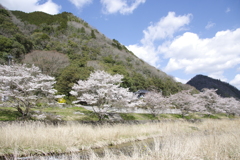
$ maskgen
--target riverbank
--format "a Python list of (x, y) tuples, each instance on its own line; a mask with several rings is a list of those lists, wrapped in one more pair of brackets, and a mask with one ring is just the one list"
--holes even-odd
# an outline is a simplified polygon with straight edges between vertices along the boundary
[[(153, 123), (138, 124), (94, 125), (90, 125), (75, 123), (68, 123), (64, 125), (52, 125), (40, 122), (21, 122), (2, 125), (0, 129), (0, 156), (11, 155), (14, 157), (18, 157), (23, 155), (27, 156), (32, 155), (46, 155), (56, 153), (77, 153), (80, 151), (84, 150), (88, 151), (94, 148), (100, 148), (109, 146), (113, 146), (129, 142), (133, 142), (139, 140), (143, 140), (152, 137), (162, 137), (156, 141), (157, 144), (155, 148), (156, 151), (152, 150), (144, 155), (137, 153), (139, 150), (135, 150), (132, 155), (138, 156), (137, 160), (143, 158), (154, 159), (175, 159), (239, 159), (240, 157), (240, 127), (239, 129), (240, 119), (236, 119), (232, 120), (228, 119), (216, 120), (210, 119), (206, 119), (201, 122), (193, 123), (183, 120)], [(131, 157), (121, 154), (122, 157), (132, 159), (134, 157)], [(114, 158), (118, 159), (116, 154), (111, 156)]]

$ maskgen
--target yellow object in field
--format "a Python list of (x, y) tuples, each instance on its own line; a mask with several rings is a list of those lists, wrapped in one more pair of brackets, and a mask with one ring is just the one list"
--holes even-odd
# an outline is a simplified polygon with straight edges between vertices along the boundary
[(66, 103), (66, 100), (63, 98), (59, 98), (58, 101), (60, 103)]

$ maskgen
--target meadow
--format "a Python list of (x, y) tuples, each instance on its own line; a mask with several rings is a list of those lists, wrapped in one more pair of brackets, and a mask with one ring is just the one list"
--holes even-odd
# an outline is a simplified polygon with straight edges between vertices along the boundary
[[(6, 158), (10, 155), (13, 157), (28, 156), (38, 155), (38, 159), (43, 159), (42, 155), (50, 155), (60, 153), (67, 153), (68, 159), (133, 159), (152, 160), (156, 159), (165, 160), (184, 160), (188, 159), (205, 160), (235, 160), (240, 159), (240, 119), (236, 118), (234, 119), (205, 119), (200, 122), (194, 123), (179, 119), (171, 120), (155, 123), (136, 124), (92, 125), (81, 124), (72, 122), (63, 125), (52, 125), (41, 122), (17, 122), (7, 123), (1, 122), (0, 127), (0, 155)], [(133, 145), (131, 154), (126, 154), (122, 152), (115, 154), (108, 147), (126, 143), (130, 145), (130, 141)], [(134, 144), (139, 141), (143, 141), (153, 137), (153, 146), (144, 145), (140, 147)], [(104, 148), (104, 155), (99, 156), (92, 151), (97, 148)], [(84, 157), (77, 154), (82, 151), (86, 151), (90, 154)], [(57, 159), (67, 159), (64, 155)], [(37, 159), (35, 156), (31, 159)]]

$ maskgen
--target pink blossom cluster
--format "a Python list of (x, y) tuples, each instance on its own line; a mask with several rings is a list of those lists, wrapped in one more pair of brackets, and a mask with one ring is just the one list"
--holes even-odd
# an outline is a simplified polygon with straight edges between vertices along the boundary
[(191, 90), (185, 90), (172, 95), (168, 97), (164, 97), (161, 93), (154, 92), (150, 92), (145, 95), (144, 100), (144, 106), (151, 110), (153, 114), (157, 114), (158, 111), (162, 109), (171, 108), (175, 108), (180, 109), (183, 115), (188, 113), (191, 112), (199, 112), (209, 114), (221, 113), (225, 113), (229, 115), (240, 115), (240, 101), (235, 99), (235, 98), (230, 97), (228, 98), (224, 98), (218, 95), (214, 89), (204, 89), (202, 92), (193, 94)]

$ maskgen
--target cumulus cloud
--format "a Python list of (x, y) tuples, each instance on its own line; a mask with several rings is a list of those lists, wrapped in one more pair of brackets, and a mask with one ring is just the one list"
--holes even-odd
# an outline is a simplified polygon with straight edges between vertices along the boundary
[(207, 29), (209, 29), (215, 26), (215, 23), (214, 23), (210, 21), (211, 22), (207, 22), (209, 23), (204, 27)]
[(85, 6), (86, 5), (87, 5), (92, 3), (92, 0), (68, 0), (73, 4), (79, 9)]
[(45, 3), (41, 4), (40, 5), (41, 0), (7, 0), (1, 0), (1, 4), (5, 7), (10, 10), (18, 10), (26, 12), (41, 11), (50, 14), (56, 14), (60, 12), (61, 8), (61, 6), (56, 4), (57, 3), (52, 2), (52, 0), (47, 0)]
[(127, 48), (140, 58), (147, 62), (153, 66), (158, 67), (160, 67), (159, 62), (160, 62), (159, 53), (153, 43), (157, 40), (162, 40), (166, 38), (172, 38), (174, 34), (178, 31), (183, 30), (185, 25), (189, 24), (192, 16), (191, 14), (180, 16), (175, 16), (177, 15), (173, 12), (169, 12), (167, 16), (160, 19), (159, 22), (151, 24), (147, 29), (143, 31), (144, 36), (141, 40), (141, 44), (136, 44), (127, 46)]
[(234, 79), (230, 81), (230, 85), (231, 84), (235, 86), (239, 89), (240, 89), (240, 74), (237, 74)]
[(154, 47), (150, 46), (147, 46), (135, 44), (136, 45), (131, 45), (127, 46), (128, 49), (133, 52), (136, 56), (153, 66), (158, 67), (156, 68), (160, 67), (159, 62), (160, 62), (160, 58), (159, 58), (157, 53)]
[(189, 32), (184, 33), (183, 35), (176, 38), (171, 42), (161, 45), (158, 49), (160, 53), (164, 54), (165, 58), (169, 58), (168, 63), (164, 70), (168, 72), (183, 69), (187, 73), (214, 73), (235, 67), (240, 63), (240, 28), (233, 31), (229, 30), (217, 32), (213, 38), (205, 39), (201, 39), (197, 34)]
[(127, 14), (131, 14), (140, 4), (145, 3), (146, 0), (133, 0), (130, 2), (126, 0), (101, 0), (101, 2), (103, 6), (103, 13), (107, 14), (111, 14), (119, 12), (120, 13), (124, 15)]
[[(173, 12), (169, 12), (167, 16), (160, 19), (157, 23), (153, 23), (143, 31), (143, 37), (140, 42), (140, 44), (129, 45), (127, 48), (140, 58), (152, 65), (159, 68), (161, 64), (161, 69), (169, 74), (173, 71), (179, 73), (183, 72), (186, 74), (205, 74), (213, 78), (220, 79), (223, 81), (229, 81), (224, 75), (227, 70), (234, 69), (235, 71), (240, 70), (239, 63), (240, 65), (240, 28), (233, 30), (226, 30), (217, 32), (212, 38), (200, 38), (198, 34), (186, 31), (181, 35), (175, 35), (179, 31), (185, 30), (187, 25), (190, 23), (192, 15), (191, 14), (178, 16)], [(240, 88), (240, 73), (230, 83)], [(216, 24), (209, 22), (205, 29), (213, 27)], [(175, 77), (176, 80), (185, 83), (186, 80)], [(162, 44), (158, 45), (157, 40), (161, 40)]]
[(144, 35), (144, 38), (141, 40), (142, 44), (147, 45), (151, 45), (154, 41), (167, 38), (170, 37), (170, 38), (173, 37), (173, 34), (180, 30), (183, 30), (185, 25), (189, 24), (192, 16), (191, 14), (180, 16), (176, 16), (175, 12), (169, 12), (167, 16), (160, 19), (160, 21), (154, 24), (150, 25), (147, 29), (143, 31)]

